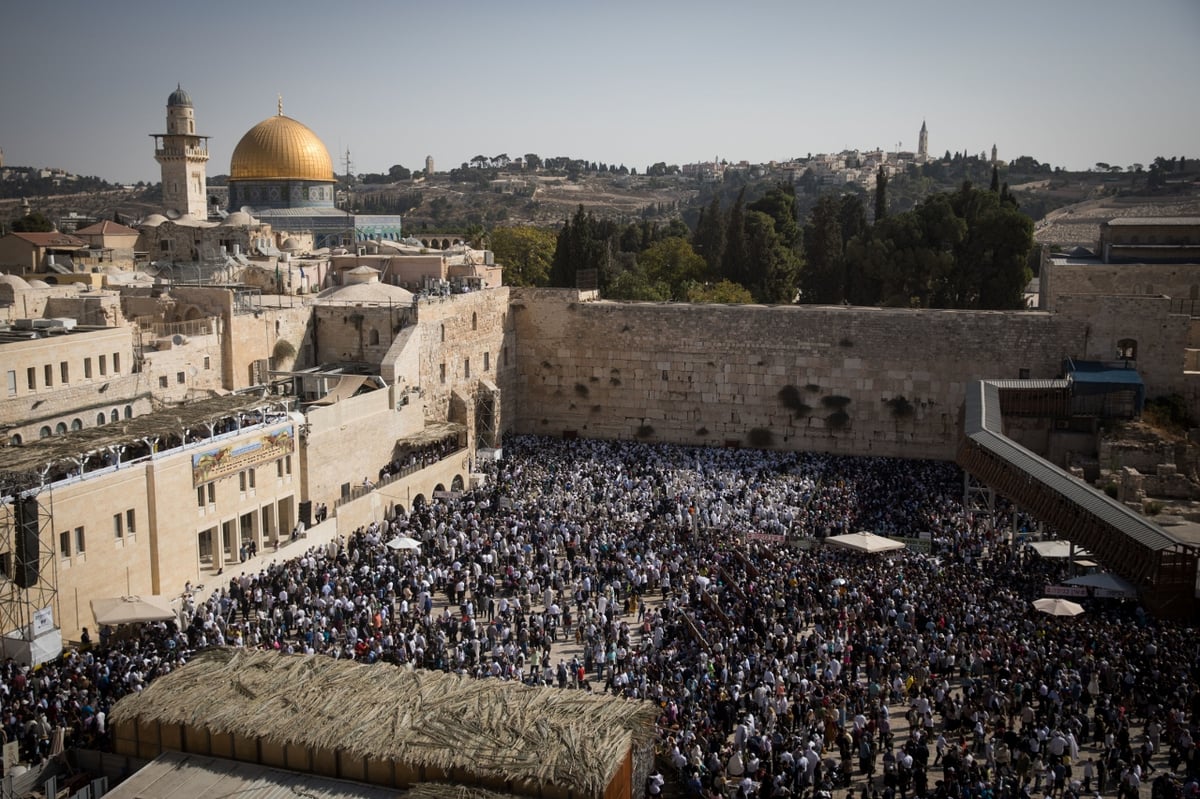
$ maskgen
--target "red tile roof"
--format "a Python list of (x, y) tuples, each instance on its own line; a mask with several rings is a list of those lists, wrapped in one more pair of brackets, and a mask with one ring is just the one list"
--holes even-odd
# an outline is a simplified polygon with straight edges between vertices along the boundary
[(139, 235), (139, 231), (110, 220), (104, 220), (75, 231), (77, 235), (131, 235), (135, 236)]
[(88, 243), (84, 240), (74, 236), (57, 232), (15, 232), (10, 234), (38, 247), (86, 247)]

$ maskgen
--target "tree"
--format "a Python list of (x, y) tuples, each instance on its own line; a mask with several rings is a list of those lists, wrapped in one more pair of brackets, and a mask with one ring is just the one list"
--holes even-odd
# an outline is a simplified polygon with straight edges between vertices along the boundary
[(988, 189), (994, 193), (998, 193), (1000, 188), (1000, 182), (998, 168), (997, 164), (992, 166), (991, 183)]
[(810, 304), (841, 304), (845, 298), (845, 284), (844, 265), (842, 261), (843, 245), (840, 224), (840, 199), (831, 193), (821, 196), (811, 213), (804, 229), (804, 251), (806, 263), (800, 277), (801, 301)]
[(536, 171), (541, 168), (543, 161), (536, 153), (526, 153), (524, 157), (525, 168), (532, 171)]
[(44, 214), (39, 211), (34, 212), (13, 221), (11, 228), (12, 232), (53, 232), (55, 229), (53, 224)]
[(876, 178), (874, 213), (874, 220), (877, 223), (886, 218), (887, 212), (887, 188), (888, 178), (884, 167), (880, 164)]
[(1106, 172), (1110, 169), (1110, 165), (1105, 162), (1096, 162), (1095, 167), (1096, 171), (1102, 172)]
[(748, 206), (749, 210), (765, 213), (772, 219), (776, 233), (782, 245), (790, 249), (797, 248), (800, 243), (800, 230), (797, 220), (797, 210), (794, 186), (790, 184), (782, 184), (773, 187), (761, 198)]
[(693, 248), (705, 259), (709, 274), (716, 275), (720, 273), (722, 258), (725, 247), (725, 239), (727, 222), (720, 206), (720, 195), (715, 192), (709, 205), (701, 210), (692, 239)]
[(786, 246), (776, 230), (773, 218), (764, 212), (750, 210), (745, 213), (744, 222), (748, 276), (748, 282), (744, 285), (759, 303), (793, 303), (795, 298), (800, 259), (792, 249)]
[(397, 164), (390, 167), (388, 173), (389, 178), (395, 182), (407, 180), (411, 179), (411, 170), (401, 165)]
[(694, 284), (688, 288), (687, 301), (694, 303), (750, 304), (754, 302), (754, 297), (746, 288), (726, 280), (713, 284)]
[(720, 274), (723, 278), (744, 286), (749, 284), (749, 271), (747, 261), (744, 200), (746, 188), (742, 188), (728, 215), (725, 234), (725, 244), (721, 260)]
[(638, 257), (637, 263), (648, 279), (655, 284), (667, 285), (670, 298), (678, 300), (686, 300), (688, 286), (703, 280), (708, 269), (704, 259), (696, 253), (685, 239), (680, 237), (669, 237), (656, 242), (643, 251)]

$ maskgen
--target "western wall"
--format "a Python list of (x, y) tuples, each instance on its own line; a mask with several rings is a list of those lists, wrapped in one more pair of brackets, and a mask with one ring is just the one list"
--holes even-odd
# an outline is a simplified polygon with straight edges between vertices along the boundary
[(523, 433), (672, 442), (695, 445), (740, 445), (867, 455), (949, 459), (954, 457), (966, 382), (982, 378), (1058, 377), (1064, 357), (1086, 351), (1087, 322), (1083, 317), (1039, 312), (954, 311), (811, 306), (699, 306), (669, 303), (615, 303), (570, 290), (513, 289), (511, 306), (520, 354), (513, 391), (518, 394), (510, 429)]

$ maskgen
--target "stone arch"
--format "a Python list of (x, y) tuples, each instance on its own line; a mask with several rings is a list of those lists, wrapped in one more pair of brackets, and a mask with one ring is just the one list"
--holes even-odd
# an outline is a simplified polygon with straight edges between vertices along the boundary
[(22, 436), (19, 434), (13, 434), (10, 438), (10, 443), (15, 446), (20, 446), (23, 442)]
[(51, 436), (51, 428), (48, 426), (42, 426), (39, 431), (39, 438), (46, 438)]
[(110, 414), (110, 421), (114, 423), (120, 420), (120, 414), (118, 409), (114, 408)]
[(203, 312), (195, 306), (188, 306), (183, 317), (183, 321), (192, 321), (204, 318)]
[(132, 405), (126, 405), (124, 409), (124, 419), (133, 419), (133, 410)]
[(100, 412), (97, 416), (97, 426), (101, 426), (107, 423), (107, 417), (104, 412)]
[(443, 483), (437, 483), (434, 488), (434, 493), (443, 492), (445, 491), (445, 487)]
[(78, 431), (83, 429), (83, 423), (80, 418), (76, 418), (72, 420), (70, 428), (73, 431)]
[(55, 435), (62, 435), (68, 432), (67, 426), (65, 422), (60, 422), (56, 424), (54, 431)]
[(463, 476), (459, 474), (453, 478), (451, 485), (451, 491), (463, 491), (465, 484)]
[(425, 506), (427, 501), (423, 494), (418, 493), (412, 500), (412, 506), (414, 511), (419, 508)]

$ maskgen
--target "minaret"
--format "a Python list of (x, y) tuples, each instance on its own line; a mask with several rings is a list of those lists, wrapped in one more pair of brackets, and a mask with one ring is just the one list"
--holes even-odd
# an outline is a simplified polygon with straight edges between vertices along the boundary
[(163, 134), (151, 134), (155, 141), (155, 158), (161, 166), (164, 209), (202, 220), (207, 218), (206, 164), (209, 157), (207, 144), (208, 136), (196, 135), (193, 104), (190, 96), (177, 85), (177, 89), (169, 96), (167, 106), (167, 132)]
[(996, 144), (994, 143), (991, 149), (991, 164), (994, 165), (998, 163), (998, 152)]
[(919, 134), (919, 140), (917, 156), (920, 161), (925, 161), (928, 157), (928, 134), (926, 125), (924, 119)]
[(432, 177), (434, 174), (434, 160), (432, 155), (428, 155), (425, 160), (425, 173), (427, 177)]

